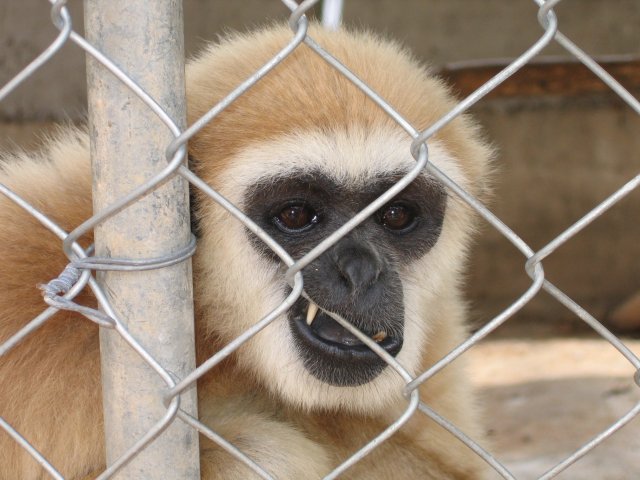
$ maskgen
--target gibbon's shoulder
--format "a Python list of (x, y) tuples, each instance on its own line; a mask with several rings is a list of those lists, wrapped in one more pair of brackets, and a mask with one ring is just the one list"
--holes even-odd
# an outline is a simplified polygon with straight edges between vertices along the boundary
[[(206, 165), (205, 179), (213, 182), (217, 172), (223, 171), (235, 153), (253, 143), (260, 143), (291, 132), (348, 130), (351, 125), (375, 131), (400, 128), (384, 111), (303, 42), (273, 70), (242, 95), (201, 131), (191, 146), (196, 162), (212, 151), (216, 151), (216, 165)], [(348, 30), (328, 31), (317, 25), (311, 25), (308, 33), (320, 46), (334, 56), (365, 82), (418, 130), (428, 127), (454, 107), (456, 102), (448, 86), (428, 68), (420, 63), (404, 48), (397, 43), (367, 31)], [(259, 69), (292, 40), (294, 33), (285, 25), (267, 27), (253, 32), (229, 34), (217, 43), (210, 45), (187, 64), (187, 86), (189, 123), (193, 122)], [(488, 189), (486, 181), (492, 150), (483, 139), (476, 124), (463, 114), (434, 136), (461, 162), (462, 167), (474, 184), (473, 194), (482, 196)]]
[[(44, 212), (64, 228), (73, 228), (82, 220), (91, 216), (91, 180), (89, 152), (89, 140), (86, 128), (66, 125), (57, 128), (51, 133), (43, 137), (40, 150), (28, 152), (19, 149), (9, 152), (0, 152), (0, 182), (19, 194), (36, 208)], [(3, 203), (0, 209), (0, 216), (7, 215), (13, 217), (27, 215), (17, 205), (0, 195)], [(3, 222), (3, 225), (9, 225), (15, 222)]]

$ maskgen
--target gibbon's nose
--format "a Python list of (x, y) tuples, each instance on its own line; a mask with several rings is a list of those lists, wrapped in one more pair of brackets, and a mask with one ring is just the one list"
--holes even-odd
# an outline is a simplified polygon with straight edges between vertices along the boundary
[(376, 282), (382, 270), (382, 265), (378, 256), (372, 248), (352, 241), (347, 241), (347, 244), (337, 246), (336, 266), (340, 275), (345, 281), (352, 292), (356, 292), (365, 290)]

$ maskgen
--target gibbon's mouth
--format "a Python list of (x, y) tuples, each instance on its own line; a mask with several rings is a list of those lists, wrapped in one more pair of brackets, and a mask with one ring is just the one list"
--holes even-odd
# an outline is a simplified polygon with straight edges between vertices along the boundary
[[(327, 314), (322, 311), (314, 304), (300, 297), (289, 312), (289, 321), (291, 330), (307, 370), (321, 381), (338, 386), (355, 386), (365, 384), (377, 377), (388, 364), (362, 342)], [(373, 328), (369, 330), (358, 325), (361, 331), (370, 337), (392, 356), (398, 355), (403, 343), (403, 337), (396, 327), (393, 336), (382, 327)], [(379, 323), (372, 318), (372, 324)]]

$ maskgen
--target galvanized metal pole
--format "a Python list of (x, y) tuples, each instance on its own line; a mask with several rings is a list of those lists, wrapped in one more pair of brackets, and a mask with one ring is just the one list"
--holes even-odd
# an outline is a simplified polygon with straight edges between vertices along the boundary
[[(182, 8), (180, 0), (85, 0), (85, 27), (88, 40), (109, 57), (160, 104), (181, 128), (185, 125), (185, 101)], [(94, 171), (94, 211), (99, 211), (139, 185), (166, 166), (165, 150), (172, 138), (169, 131), (135, 95), (94, 60), (88, 57), (89, 118), (92, 162)], [(190, 260), (157, 270), (130, 272), (103, 272), (99, 279), (126, 328), (164, 368), (181, 378), (195, 367), (193, 309)], [(162, 400), (167, 384), (113, 331), (101, 329), (101, 345), (107, 464), (111, 464), (149, 430), (167, 412)], [(159, 257), (183, 249), (190, 241), (188, 186), (182, 178), (175, 178), (98, 226), (95, 232), (96, 252), (98, 256), (139, 259)], [(121, 471), (117, 478), (148, 480), (172, 478), (188, 480), (200, 479), (197, 433), (178, 419)], [(182, 395), (181, 408), (196, 415), (196, 391), (192, 389)]]
[(321, 22), (323, 26), (329, 30), (337, 30), (341, 27), (343, 12), (343, 0), (323, 0), (322, 7)]

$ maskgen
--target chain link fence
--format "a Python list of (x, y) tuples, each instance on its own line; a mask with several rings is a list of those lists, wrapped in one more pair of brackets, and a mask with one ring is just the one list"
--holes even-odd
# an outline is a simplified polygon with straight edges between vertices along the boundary
[[(524, 268), (531, 279), (531, 284), (517, 300), (429, 369), (415, 377), (370, 338), (336, 315), (337, 321), (381, 357), (405, 380), (406, 411), (376, 437), (327, 475), (326, 479), (336, 478), (391, 436), (414, 415), (426, 415), (450, 432), (483, 459), (504, 479), (516, 478), (500, 461), (419, 398), (418, 387), (443, 369), (509, 319), (542, 290), (546, 291), (617, 349), (635, 369), (635, 384), (640, 385), (640, 359), (596, 319), (544, 277), (543, 260), (636, 188), (640, 182), (640, 174), (633, 178), (541, 249), (535, 251), (489, 210), (452, 181), (435, 165), (428, 161), (428, 141), (437, 132), (524, 66), (551, 42), (557, 42), (568, 52), (586, 66), (640, 116), (640, 102), (559, 30), (558, 21), (553, 10), (560, 0), (535, 0), (539, 7), (537, 20), (542, 28), (540, 37), (530, 48), (426, 130), (418, 131), (375, 92), (308, 35), (308, 21), (305, 14), (318, 0), (307, 0), (299, 4), (291, 0), (281, 0), (292, 11), (288, 21), (292, 30), (290, 42), (274, 57), (188, 128), (178, 126), (150, 95), (83, 37), (74, 31), (64, 0), (52, 1), (51, 17), (60, 34), (37, 58), (0, 90), (0, 101), (57, 54), (64, 44), (74, 43), (113, 74), (153, 112), (173, 134), (173, 140), (166, 146), (167, 166), (143, 185), (93, 216), (72, 232), (66, 232), (53, 221), (5, 186), (0, 184), (0, 191), (60, 238), (65, 253), (72, 261), (62, 274), (44, 287), (44, 298), (49, 307), (0, 345), (0, 359), (48, 321), (59, 310), (71, 310), (79, 313), (102, 328), (115, 331), (156, 373), (164, 381), (166, 410), (164, 416), (100, 474), (99, 479), (111, 478), (174, 423), (181, 422), (210, 439), (264, 479), (271, 479), (271, 474), (181, 406), (181, 396), (202, 377), (287, 310), (304, 292), (301, 270), (383, 205), (425, 169), (447, 186), (448, 190), (473, 208), (523, 255)], [(411, 138), (410, 149), (416, 160), (415, 168), (388, 191), (298, 261), (294, 261), (286, 252), (234, 205), (230, 203), (185, 166), (186, 145), (188, 140), (289, 55), (303, 42), (362, 91), (373, 102), (380, 106)], [(286, 265), (292, 291), (284, 302), (244, 333), (182, 378), (175, 378), (169, 369), (142, 347), (143, 339), (137, 339), (129, 332), (93, 276), (94, 271), (142, 271), (178, 264), (191, 256), (196, 248), (194, 238), (176, 253), (142, 261), (98, 257), (78, 243), (82, 235), (153, 191), (168, 179), (180, 176), (224, 207), (275, 252)], [(593, 449), (640, 413), (639, 403), (616, 422), (548, 471), (540, 475), (541, 480), (552, 478)], [(52, 478), (63, 479), (63, 475), (18, 431), (0, 417), (0, 426), (45, 469)], [(90, 288), (102, 308), (98, 310), (74, 303), (74, 299), (84, 288)]]

